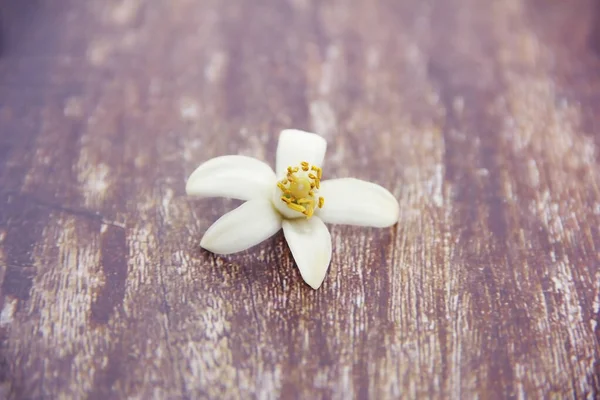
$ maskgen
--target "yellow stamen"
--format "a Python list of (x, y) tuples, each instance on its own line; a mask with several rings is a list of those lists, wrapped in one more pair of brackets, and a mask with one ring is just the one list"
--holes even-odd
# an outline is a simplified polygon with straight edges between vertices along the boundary
[(306, 211), (305, 207), (304, 207), (300, 205), (296, 204), (289, 202), (291, 203), (287, 203), (287, 206), (291, 209), (295, 211), (297, 211), (303, 213)]
[(314, 200), (306, 198), (300, 198), (302, 199), (298, 199), (297, 202), (299, 204), (309, 204), (313, 202), (314, 202)]
[(312, 166), (311, 169), (312, 170), (316, 172), (317, 172), (317, 176), (319, 180), (322, 179), (322, 169), (320, 167)]
[(303, 214), (305, 214), (307, 218), (308, 219), (312, 217), (314, 213), (314, 209), (311, 207), (307, 209)]
[[(277, 186), (284, 196), (279, 197), (286, 205), (290, 209), (305, 215), (307, 219), (313, 217), (316, 207), (322, 208), (324, 203), (324, 197), (315, 198), (315, 191), (319, 189), (322, 172), (321, 168), (315, 166), (311, 166), (308, 162), (302, 161), (299, 167), (288, 166), (286, 177), (277, 183)], [(298, 175), (299, 169), (303, 170)]]

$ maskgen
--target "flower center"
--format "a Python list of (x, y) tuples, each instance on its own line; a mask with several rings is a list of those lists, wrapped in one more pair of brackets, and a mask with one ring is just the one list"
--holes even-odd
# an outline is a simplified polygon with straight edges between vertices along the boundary
[(324, 197), (315, 197), (315, 193), (320, 187), (320, 182), (322, 175), (322, 169), (307, 162), (301, 162), (300, 166), (287, 168), (287, 176), (276, 184), (282, 192), (280, 199), (291, 210), (296, 211), (305, 215), (307, 219), (312, 217), (316, 208), (322, 208), (324, 204)]

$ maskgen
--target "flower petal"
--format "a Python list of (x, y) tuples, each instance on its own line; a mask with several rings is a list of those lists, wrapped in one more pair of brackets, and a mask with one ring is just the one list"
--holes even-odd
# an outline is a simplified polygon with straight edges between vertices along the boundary
[(216, 254), (229, 254), (245, 250), (260, 243), (278, 232), (281, 227), (281, 216), (275, 210), (269, 200), (257, 199), (249, 201), (218, 219), (213, 225), (209, 227), (202, 239), (200, 245), (204, 248)]
[(282, 130), (279, 139), (276, 157), (276, 172), (278, 177), (282, 177), (286, 172), (287, 166), (296, 166), (305, 161), (312, 165), (320, 167), (322, 165), (325, 154), (327, 143), (324, 138), (316, 134), (294, 129)]
[(331, 260), (332, 248), (330, 233), (324, 223), (317, 217), (313, 217), (309, 219), (283, 220), (283, 225), (284, 235), (304, 281), (314, 289), (319, 288), (324, 279)]
[(379, 185), (369, 182), (352, 178), (345, 178), (322, 181), (318, 196), (325, 198), (324, 207), (318, 210), (320, 218), (327, 223), (343, 224), (376, 227), (388, 227), (393, 225), (399, 220), (399, 205), (395, 197), (386, 189)]
[(213, 158), (200, 165), (189, 177), (186, 184), (186, 194), (204, 197), (225, 197), (243, 200), (248, 200), (258, 198), (269, 199), (275, 186), (276, 177), (270, 166), (260, 160), (249, 157), (236, 155), (230, 155)]

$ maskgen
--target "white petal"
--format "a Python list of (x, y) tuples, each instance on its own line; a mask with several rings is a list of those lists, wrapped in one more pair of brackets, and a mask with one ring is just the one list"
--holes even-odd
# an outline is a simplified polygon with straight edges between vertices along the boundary
[(399, 220), (399, 205), (396, 199), (388, 190), (377, 184), (352, 178), (343, 178), (323, 181), (317, 195), (324, 198), (324, 207), (318, 210), (319, 216), (327, 223), (343, 224), (376, 227), (388, 227), (393, 225)]
[(200, 246), (216, 254), (229, 254), (245, 250), (265, 240), (275, 234), (281, 227), (281, 217), (268, 200), (257, 199), (249, 201), (218, 219), (206, 232), (201, 241)]
[(250, 157), (235, 155), (229, 155), (211, 159), (200, 165), (189, 177), (186, 184), (186, 194), (204, 197), (225, 197), (243, 200), (259, 198), (269, 199), (276, 183), (276, 177), (270, 166), (259, 160)]
[(276, 172), (278, 177), (283, 177), (288, 166), (298, 166), (303, 160), (312, 165), (320, 167), (322, 165), (326, 149), (327, 143), (324, 138), (316, 134), (294, 129), (282, 130), (279, 139), (276, 157)]
[(309, 219), (284, 220), (283, 225), (284, 235), (304, 281), (314, 289), (319, 288), (324, 279), (330, 263), (332, 251), (332, 247), (330, 234), (324, 223), (317, 217), (313, 217)]

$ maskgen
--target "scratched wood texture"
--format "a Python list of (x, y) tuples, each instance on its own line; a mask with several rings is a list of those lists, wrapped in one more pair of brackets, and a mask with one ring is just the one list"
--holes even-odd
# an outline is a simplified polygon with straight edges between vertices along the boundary
[[(593, 398), (600, 395), (600, 3), (592, 0), (256, 0), (52, 0), (0, 0), (0, 399), (212, 399)], [(198, 248), (199, 240), (212, 221), (239, 203), (220, 199), (200, 200), (185, 197), (185, 178), (201, 162), (218, 155), (241, 153), (273, 162), (278, 130), (289, 127), (318, 131), (329, 140), (325, 177), (353, 176), (383, 184), (398, 197), (401, 213), (398, 225), (384, 230), (331, 226), (334, 252), (329, 274), (318, 292), (303, 283), (280, 233), (254, 249), (230, 257), (217, 257)]]

